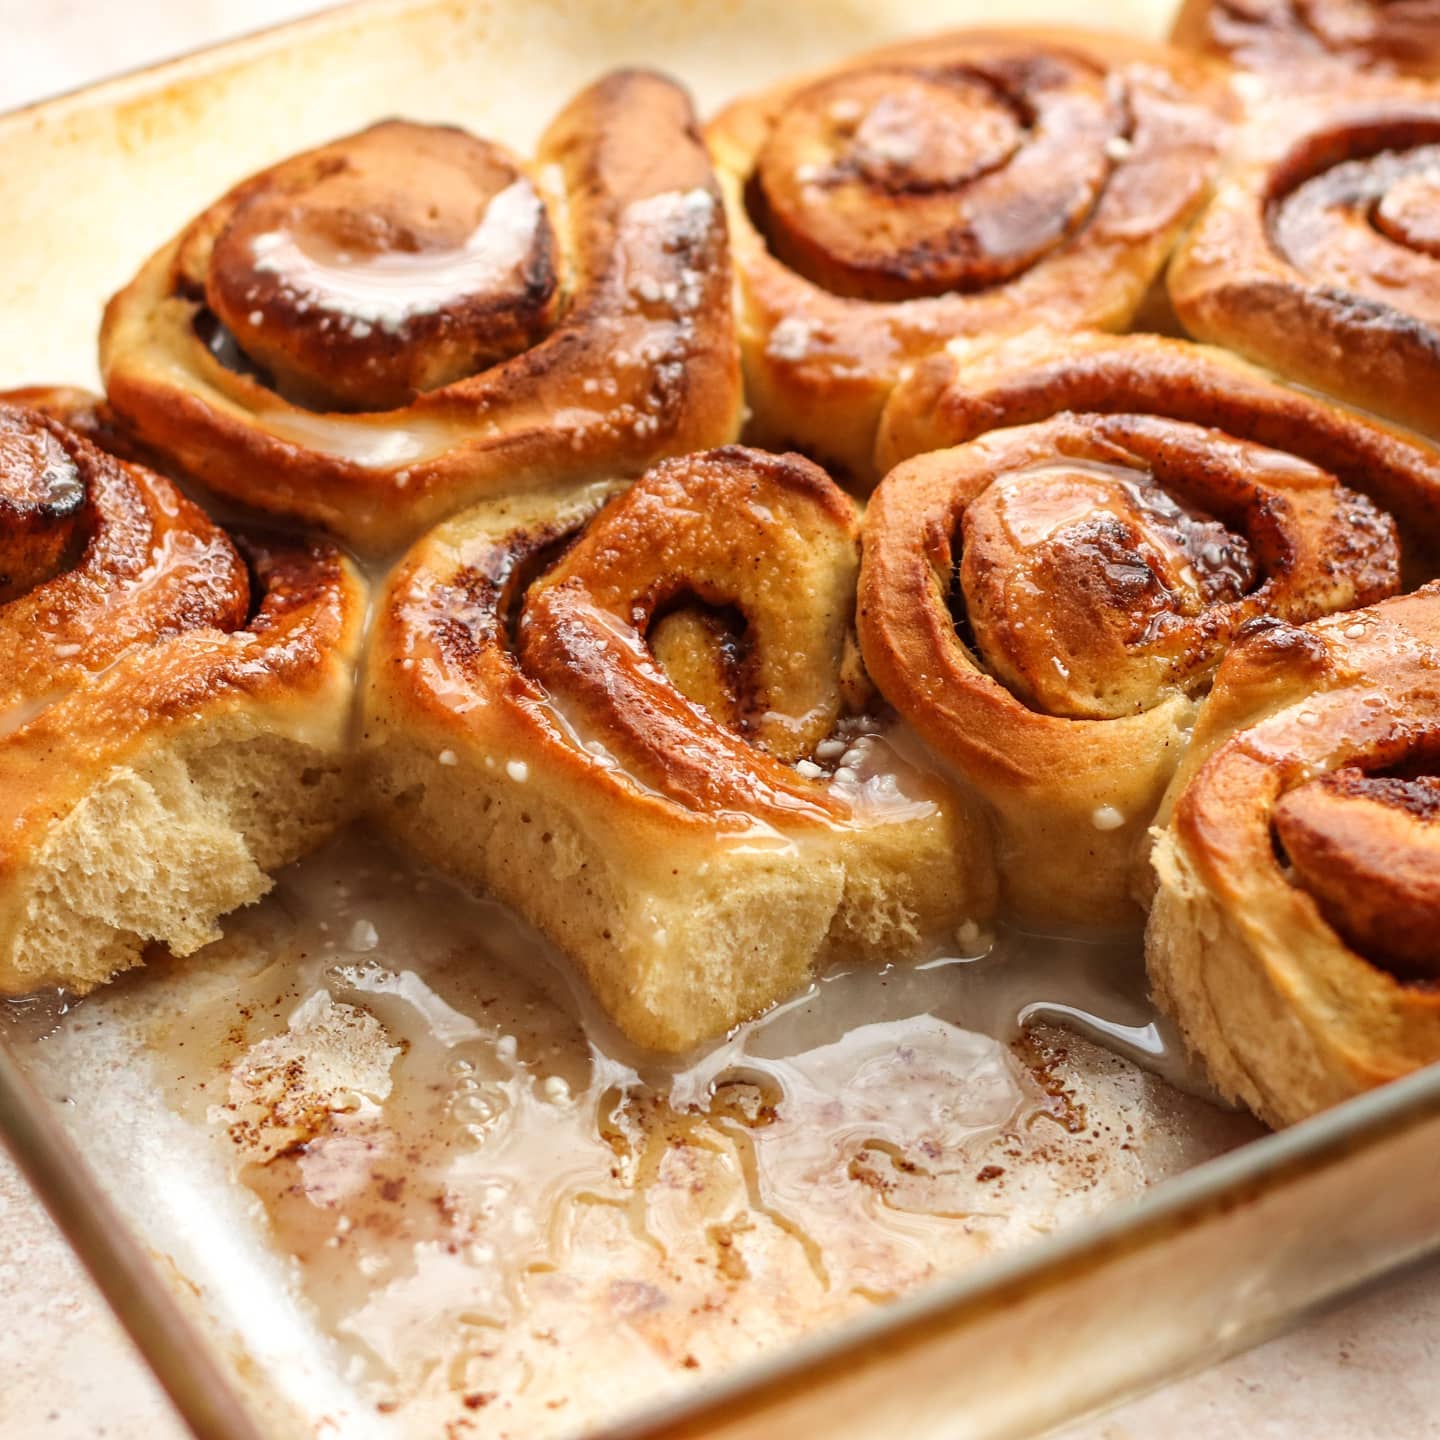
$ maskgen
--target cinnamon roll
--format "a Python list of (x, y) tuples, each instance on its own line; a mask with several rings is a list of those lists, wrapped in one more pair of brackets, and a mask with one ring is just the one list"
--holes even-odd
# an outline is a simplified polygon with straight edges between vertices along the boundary
[(1058, 30), (956, 32), (882, 49), (727, 108), (706, 131), (730, 212), (740, 311), (740, 332), (753, 434), (762, 443), (798, 445), (864, 485), (873, 483), (872, 447), (881, 406), (905, 366), (956, 336), (1013, 332), (1034, 326), (1122, 328), (1130, 322), (1187, 219), (1204, 198), (1223, 132), (1229, 92), (1207, 66), (1172, 51), (1115, 36)]
[(1393, 592), (1398, 583), (1398, 550), (1392, 521), (1367, 500), (1303, 459), (1185, 422), (1146, 415), (1065, 414), (905, 461), (882, 480), (866, 512), (858, 626), (866, 667), (881, 692), (943, 762), (988, 800), (997, 822), (1002, 883), (1008, 903), (1026, 920), (1110, 923), (1129, 918), (1136, 857), (1220, 656), (1246, 623), (1272, 614), (1301, 619), (1370, 602)]
[(1440, 75), (1440, 0), (1184, 0), (1172, 37), (1177, 45), (1224, 58), (1245, 69), (1269, 74), (1288, 86), (1307, 77), (1326, 84), (1355, 71), (1428, 77)]
[(606, 1010), (636, 1043), (675, 1052), (717, 1033), (801, 987), (821, 960), (844, 955), (892, 959), (992, 910), (994, 891), (983, 821), (953, 788), (906, 760), (865, 679), (852, 633), (859, 529), (854, 505), (819, 468), (800, 458), (731, 447), (660, 463), (625, 492), (605, 483), (569, 495), (539, 494), (486, 503), (449, 522), (414, 546), (392, 578), (379, 609), (367, 686), (365, 742), (384, 823), (430, 860), (488, 888), (550, 934), (579, 961)]
[(1262, 112), (1241, 140), (1233, 170), (1175, 257), (1169, 272), (1170, 299), (1186, 330), (1296, 379), (1432, 435), (1440, 434), (1435, 397), (1440, 381), (1440, 89), (1398, 85), (1391, 93), (1289, 101)]
[(579, 481), (597, 471), (635, 475), (656, 457), (732, 438), (740, 402), (723, 209), (686, 95), (658, 74), (628, 71), (610, 74), (579, 95), (547, 130), (533, 164), (459, 129), (391, 120), (278, 164), (232, 189), (154, 256), (107, 308), (100, 345), (109, 400), (147, 445), (218, 492), (263, 510), (316, 522), (371, 550), (401, 544), (427, 524), (484, 496)]
[(145, 460), (132, 438), (102, 397), (80, 387), (60, 385), (33, 385), (0, 391), (0, 405), (30, 409), (48, 416), (115, 457), (126, 460)]
[[(79, 993), (140, 962), (151, 942), (185, 955), (218, 936), (217, 919), (269, 889), (267, 874), (324, 838), (343, 815), (349, 698), (363, 615), (361, 582), (330, 544), (253, 537), (240, 549), (167, 481), (139, 465), (116, 459), (40, 410), (0, 403), (0, 994), (59, 984)], [(84, 397), (74, 392), (31, 393), (51, 408), (84, 418)]]
[(1407, 583), (1414, 585), (1440, 574), (1440, 449), (1384, 423), (1286, 385), (1222, 350), (1154, 335), (1056, 335), (1038, 331), (1008, 339), (957, 343), (921, 363), (896, 390), (883, 415), (877, 447), (878, 463), (886, 471), (910, 456), (966, 442), (990, 430), (1039, 421), (1065, 411), (1148, 415), (1189, 422), (1308, 461), (1372, 500), (1397, 522)]
[(1275, 1126), (1289, 1123), (1440, 1058), (1440, 599), (1440, 584), (1410, 595), (1299, 628), (1277, 623), (1253, 628), (1226, 657), (1196, 727), (1193, 750), (1170, 788), (1153, 857), (1159, 885), (1147, 930), (1147, 958), (1156, 998), (1175, 1018), (1221, 1090)]

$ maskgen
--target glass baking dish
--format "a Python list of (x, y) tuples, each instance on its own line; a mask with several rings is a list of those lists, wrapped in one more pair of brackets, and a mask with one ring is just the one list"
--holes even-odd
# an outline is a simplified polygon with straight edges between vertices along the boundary
[[(1436, 1245), (1440, 1072), (1426, 1072), (1275, 1137), (1206, 1103), (1141, 1004), (1133, 942), (1001, 936), (997, 955), (831, 979), (719, 1049), (669, 1073), (623, 1051), (535, 939), (495, 907), (461, 898), (416, 867), (352, 836), (301, 867), (198, 962), (163, 962), (78, 1005), (43, 997), (0, 1014), (0, 1124), (13, 1151), (190, 1426), (202, 1437), (541, 1433), (496, 1400), (495, 1367), (520, 1363), (545, 1433), (601, 1428), (623, 1436), (808, 1434), (1025, 1435), (1256, 1340), (1322, 1301)], [(92, 380), (99, 306), (159, 241), (233, 180), (284, 155), (391, 113), (456, 122), (523, 148), (578, 85), (614, 64), (651, 64), (685, 78), (703, 109), (790, 72), (907, 33), (987, 18), (978, 0), (688, 4), (586, 0), (464, 5), (377, 0), (135, 75), (0, 119), (0, 230), (11, 286), (0, 320), (0, 384)], [(454, 1217), (420, 1221), (432, 1197), (404, 1198), (434, 1157), (421, 1141), (428, 1086), (465, 1108), (459, 1130), (481, 1137), (507, 1105), (526, 1144), (510, 1156), (488, 1203), (526, 1263), (527, 1309), (482, 1292), (493, 1261), (482, 1235), (458, 1259), (448, 1250)], [(313, 1050), (372, 1010), (402, 1043), (364, 1031), (368, 1057), (404, 1051), (408, 1089), (347, 1071), (358, 1093), (325, 1111), (347, 1149), (317, 1145), (302, 1114), (273, 1105), (256, 1129), (254, 1082), (288, 1036)], [(297, 1212), (288, 1143), (335, 1162), (308, 1189), (354, 1182), (353, 1152), (380, 1093), (408, 1117), (396, 1166), (371, 1165), (347, 1203)], [(914, 1165), (904, 1145), (941, 1122), (890, 1113), (909, 1096), (936, 1097), (961, 1068), (974, 1111), (945, 1116), (937, 1144), (967, 1159), (965, 1176)], [(611, 1263), (636, 1241), (626, 1275), (601, 1268), (603, 1308), (531, 1233), (556, 1192), (568, 1197), (562, 1252)], [(590, 1105), (620, 1164), (650, 1165), (641, 1220), (573, 1119)], [(700, 1231), (717, 1281), (702, 1293), (661, 1275)], [(1172, 6), (1137, 0), (1106, 6), (1105, 24), (1158, 36)], [(816, 1159), (807, 1147), (838, 1106), (864, 1144)], [(825, 1244), (795, 1233), (793, 1206), (815, 1206), (838, 1193)], [(1055, 1026), (1068, 1021), (1150, 1068), (1167, 1061), (1175, 1087)], [(1006, 7), (1006, 21), (1073, 20), (1070, 6), (1040, 1)], [(873, 1044), (913, 1066), (874, 1096)], [(427, 1335), (502, 1336), (443, 1359)], [(382, 1315), (345, 1288), (358, 1276), (395, 1300)], [(483, 937), (479, 962), (457, 975), (457, 932)], [(1023, 1091), (1026, 1127), (1004, 1118), (1003, 1077)], [(566, 1319), (589, 1316), (585, 1350), (564, 1350)], [(747, 1194), (741, 1210), (713, 1198), (726, 1175)], [(842, 1160), (854, 1193), (814, 1185)], [(1006, 1027), (1017, 1014), (1039, 1027), (1013, 1047)], [(964, 1195), (964, 1209), (938, 1214), (941, 1191)], [(685, 1184), (666, 1177), (680, 1155), (693, 1165)], [(375, 1363), (407, 1385), (373, 1383)], [(626, 1344), (599, 1345), (606, 1324)]]

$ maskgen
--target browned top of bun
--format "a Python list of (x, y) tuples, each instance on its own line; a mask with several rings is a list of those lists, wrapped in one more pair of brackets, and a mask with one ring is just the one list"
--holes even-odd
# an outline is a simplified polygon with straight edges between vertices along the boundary
[(1399, 420), (1426, 435), (1440, 433), (1433, 396), (1440, 379), (1440, 237), (1433, 216), (1440, 195), (1435, 178), (1440, 161), (1440, 86), (1395, 80), (1386, 84), (1354, 82), (1265, 103), (1238, 136), (1232, 161), (1213, 201), (1177, 249), (1168, 272), (1168, 292), (1182, 324), (1197, 338), (1221, 344), (1288, 377)]
[(1399, 73), (1426, 76), (1440, 74), (1440, 4), (1435, 0), (1186, 0), (1176, 22), (1174, 42), (1226, 58), (1247, 69), (1276, 73), (1289, 83), (1308, 74), (1334, 82), (1335, 78), (1359, 69), (1377, 74)]
[(1036, 330), (1023, 335), (957, 345), (922, 362), (892, 396), (882, 423), (876, 454), (886, 471), (909, 456), (958, 444), (995, 429), (1033, 423), (1067, 411), (1150, 415), (1193, 423), (1309, 461), (1370, 498), (1397, 521), (1408, 576), (1416, 583), (1440, 572), (1440, 449), (1422, 438), (1292, 386), (1222, 350), (1154, 335), (1057, 334)]
[[(1271, 926), (1281, 923), (1257, 886), (1286, 898), (1291, 923), (1329, 934), (1328, 945), (1398, 982), (1377, 992), (1394, 999), (1410, 981), (1435, 979), (1435, 925), (1440, 909), (1440, 588), (1433, 583), (1412, 594), (1300, 629), (1270, 624), (1245, 637), (1222, 665), (1176, 789), (1173, 824), (1193, 864), (1244, 925)], [(1318, 966), (1324, 952), (1306, 950)]]
[(111, 456), (40, 411), (0, 403), (0, 522), (0, 581), (0, 867), (24, 860), (34, 835), (108, 767), (120, 763), (150, 736), (186, 729), (211, 717), (293, 708), (295, 728), (334, 732), (340, 724), (364, 607), (361, 582), (332, 545), (257, 536), (244, 541), (244, 552), (168, 481), (143, 467)]
[(1039, 424), (994, 432), (966, 445), (905, 461), (881, 483), (866, 515), (860, 627), (867, 663), (880, 688), (931, 744), (989, 782), (1043, 787), (1068, 751), (1075, 766), (1124, 763), (1105, 729), (1073, 722), (1107, 718), (1128, 725), (1171, 698), (1198, 692), (1240, 627), (1267, 614), (1311, 615), (1384, 596), (1398, 583), (1398, 555), (1391, 525), (1369, 504), (1308, 463), (1188, 424), (1143, 416), (1063, 415)]
[(822, 74), (795, 79), (723, 109), (707, 130), (730, 211), (749, 392), (769, 438), (800, 440), (861, 484), (874, 483), (869, 452), (879, 407), (907, 364), (958, 336), (1011, 333), (1042, 323), (1061, 329), (1128, 325), (1184, 223), (1207, 194), (1233, 102), (1219, 69), (1162, 46), (1071, 29), (999, 29), (950, 32), (854, 56)]
[(190, 229), (176, 262), (182, 283), (195, 288), (244, 353), (275, 379), (278, 389), (317, 409), (391, 409), (512, 357), (542, 340), (557, 316), (556, 236), (536, 186), (504, 149), (457, 129), (388, 120), (346, 139), (282, 162), (231, 192)]
[(533, 163), (456, 129), (391, 121), (285, 161), (235, 187), (160, 250), (106, 309), (101, 359), (111, 403), (149, 447), (217, 491), (272, 513), (314, 521), (369, 549), (394, 548), (437, 519), (487, 495), (637, 473), (656, 458), (732, 438), (740, 408), (724, 212), (687, 96), (672, 82), (644, 71), (610, 73), (576, 97), (547, 129)]
[(543, 496), (468, 512), (418, 543), (391, 581), (376, 644), (406, 670), (405, 704), (457, 718), (480, 706), (487, 726), (514, 733), (517, 754), (545, 754), (547, 770), (593, 789), (600, 802), (644, 813), (683, 832), (752, 832), (758, 823), (784, 829), (865, 823), (866, 802), (802, 764), (867, 697), (852, 634), (859, 523), (853, 502), (817, 467), (800, 457), (729, 447), (660, 463), (622, 494), (604, 490), (565, 503)]

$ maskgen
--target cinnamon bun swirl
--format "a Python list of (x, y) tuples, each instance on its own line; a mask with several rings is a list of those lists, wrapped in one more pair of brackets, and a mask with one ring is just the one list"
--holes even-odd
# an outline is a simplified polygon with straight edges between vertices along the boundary
[(218, 492), (271, 513), (313, 521), (370, 550), (402, 544), (427, 524), (484, 496), (577, 481), (600, 469), (632, 476), (658, 456), (732, 438), (740, 402), (723, 209), (686, 95), (668, 79), (628, 70), (606, 76), (575, 99), (546, 132), (533, 164), (459, 129), (392, 120), (282, 162), (233, 188), (156, 254), (108, 306), (100, 343), (110, 402), (147, 445)]
[(1326, 84), (1355, 71), (1428, 77), (1440, 76), (1440, 4), (1435, 0), (1184, 0), (1172, 37), (1177, 45), (1224, 58), (1245, 69), (1264, 73), (1289, 86), (1298, 80)]
[(1286, 1125), (1375, 1085), (1440, 1059), (1440, 606), (1440, 584), (1409, 595), (1299, 628), (1279, 623), (1253, 627), (1226, 657), (1196, 727), (1193, 747), (1168, 793), (1153, 859), (1159, 883), (1147, 930), (1147, 958), (1156, 998), (1175, 1018), (1221, 1090), (1273, 1125)]
[(536, 495), (489, 503), (454, 519), (418, 543), (392, 578), (379, 609), (366, 698), (366, 743), (384, 823), (429, 859), (488, 888), (550, 934), (579, 961), (605, 1008), (635, 1042), (674, 1052), (719, 1032), (801, 987), (822, 958), (849, 955), (895, 958), (970, 919), (985, 920), (994, 901), (987, 835), (968, 801), (900, 754), (860, 667), (853, 631), (859, 524), (852, 502), (809, 461), (733, 447), (663, 462), (622, 493), (604, 483), (571, 495)]
[(1435, 396), (1440, 385), (1440, 93), (1434, 86), (1397, 86), (1391, 90), (1279, 101), (1262, 111), (1241, 136), (1233, 169), (1171, 263), (1168, 280), (1173, 307), (1187, 330), (1197, 338), (1227, 347), (1278, 372), (1434, 436), (1440, 433)]
[(882, 419), (876, 459), (885, 471), (911, 456), (967, 442), (990, 430), (1039, 421), (1066, 411), (1155, 416), (1187, 422), (1311, 462), (1373, 501), (1397, 522), (1407, 583), (1417, 584), (1440, 573), (1440, 449), (1392, 426), (1283, 383), (1222, 350), (1155, 335), (1058, 335), (1039, 331), (998, 341), (959, 342), (918, 365), (894, 393)]
[[(344, 762), (351, 686), (363, 615), (361, 583), (337, 551), (327, 544), (252, 537), (240, 549), (167, 481), (138, 465), (115, 458), (41, 411), (0, 403), (0, 993), (18, 993), (57, 983), (80, 993), (141, 961), (151, 942), (187, 954), (218, 935), (217, 919), (269, 889), (268, 873), (320, 841), (339, 823), (347, 800)], [(78, 392), (30, 393), (51, 408), (83, 419), (87, 408)]]
[(881, 406), (905, 367), (955, 336), (1008, 333), (1034, 326), (1122, 328), (1131, 321), (1188, 218), (1205, 197), (1230, 101), (1215, 71), (1176, 52), (1116, 36), (1057, 30), (999, 30), (950, 33), (879, 50), (726, 108), (706, 131), (728, 205), (738, 286), (740, 334), (754, 438), (761, 443), (798, 445), (866, 487), (875, 481), (871, 452)]
[(33, 385), (0, 391), (0, 404), (34, 410), (58, 422), (111, 455), (124, 460), (143, 460), (138, 447), (103, 398), (84, 388), (61, 385)]
[(1135, 914), (1130, 895), (1140, 847), (1221, 655), (1246, 623), (1272, 614), (1301, 619), (1370, 602), (1396, 590), (1399, 560), (1392, 521), (1369, 502), (1308, 461), (1188, 423), (1146, 415), (1064, 414), (908, 460), (886, 475), (866, 510), (858, 627), (866, 666), (881, 692), (940, 758), (988, 801), (997, 820), (1001, 877), (1008, 902), (1026, 919), (1112, 923)]

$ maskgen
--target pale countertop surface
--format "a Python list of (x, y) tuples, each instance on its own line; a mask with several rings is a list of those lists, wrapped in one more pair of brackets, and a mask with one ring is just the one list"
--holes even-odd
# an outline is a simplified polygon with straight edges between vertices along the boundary
[[(1298, 1331), (1065, 1432), (1065, 1440), (1189, 1440), (1322, 1440), (1330, 1436), (1406, 1440), (1440, 1436), (1440, 1264), (1380, 1287)], [(0, 1440), (181, 1440), (183, 1431), (139, 1359), (9, 1162), (0, 1152), (0, 1336), (6, 1337), (0, 1367)], [(86, 82), (321, 7), (309, 0), (143, 0), (115, 6), (77, 0), (0, 0), (0, 111)]]

